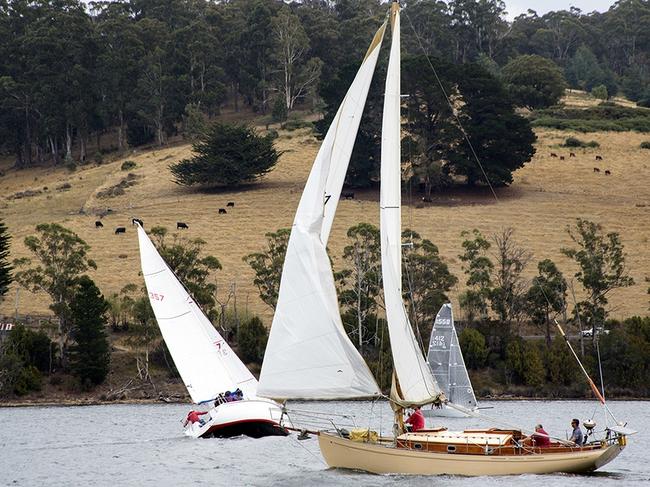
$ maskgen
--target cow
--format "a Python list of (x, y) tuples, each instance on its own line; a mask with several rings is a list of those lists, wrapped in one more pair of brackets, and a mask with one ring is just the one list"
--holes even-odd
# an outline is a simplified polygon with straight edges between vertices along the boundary
[(103, 228), (103, 224), (102, 222), (98, 220), (99, 221), (95, 221), (95, 227), (98, 228)]
[(227, 214), (227, 212), (225, 208), (219, 208), (218, 213), (219, 214)]
[(234, 208), (235, 204), (235, 202), (231, 201), (227, 203), (227, 207), (229, 207)]
[(144, 226), (143, 220), (136, 218), (132, 218), (132, 224), (135, 225), (136, 223), (140, 225), (141, 227), (145, 227)]
[(178, 229), (187, 229), (189, 228), (187, 224), (184, 222), (177, 222), (176, 227)]
[(570, 152), (569, 155), (569, 157), (576, 157), (576, 154), (572, 152)]
[(120, 234), (125, 234), (126, 232), (126, 228), (124, 227), (117, 227), (115, 230), (115, 235)]
[(431, 203), (433, 202), (432, 198), (428, 197), (422, 197), (422, 202), (427, 203)]
[(607, 169), (606, 171), (605, 169), (605, 175), (611, 175), (611, 171)]
[(594, 167), (593, 170), (594, 173), (599, 173), (600, 171), (600, 169), (596, 167)]
[(596, 155), (595, 158), (595, 160), (601, 160), (601, 161), (603, 160), (602, 156), (598, 155)]
[(553, 157), (557, 158), (558, 157), (556, 153), (550, 153), (550, 156)]
[(560, 160), (565, 160), (565, 156), (560, 156)]
[(354, 192), (346, 191), (348, 192), (342, 192), (342, 196), (343, 198), (348, 200), (350, 199), (354, 199), (355, 197), (355, 196)]

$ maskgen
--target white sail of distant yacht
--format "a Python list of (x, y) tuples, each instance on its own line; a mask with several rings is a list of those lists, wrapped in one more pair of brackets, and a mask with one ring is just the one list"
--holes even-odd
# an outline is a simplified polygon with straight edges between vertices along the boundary
[(473, 388), (466, 368), (455, 327), (451, 303), (446, 303), (439, 309), (432, 329), (427, 357), (427, 362), (434, 377), (449, 402), (461, 408), (455, 408), (444, 405), (440, 408), (427, 409), (424, 416), (433, 416), (456, 417), (469, 416), (461, 410), (473, 411), (477, 410), (477, 403)]
[[(402, 297), (401, 182), (401, 121), (400, 110), (401, 106), (400, 77), (400, 25), (398, 19), (393, 18), (393, 25), (390, 55), (385, 87), (382, 127), (381, 156), (380, 225), (382, 276), (386, 315), (394, 366), (394, 373), (397, 380), (397, 390), (392, 393), (403, 405), (427, 404), (438, 400), (441, 392), (432, 375), (414, 335)], [(399, 16), (397, 11), (392, 15)]]
[(287, 248), (277, 303), (261, 373), (259, 394), (277, 399), (336, 399), (344, 397), (368, 397), (380, 395), (380, 391), (367, 365), (347, 336), (342, 323), (331, 265), (326, 249), (330, 231), (384, 34), (386, 22), (378, 30), (356, 75), (332, 122), (314, 162), (297, 210)]
[(211, 407), (218, 396), (228, 391), (242, 390), (245, 400), (221, 405), (210, 409), (208, 421), (201, 427), (191, 427), (185, 432), (190, 436), (231, 436), (235, 434), (248, 434), (252, 436), (265, 436), (269, 434), (285, 434), (285, 429), (278, 426), (281, 413), (279, 406), (271, 401), (257, 398), (257, 381), (248, 369), (214, 327), (160, 255), (142, 227), (137, 224), (142, 271), (150, 302), (163, 337), (178, 371), (193, 401), (198, 404), (207, 404)]

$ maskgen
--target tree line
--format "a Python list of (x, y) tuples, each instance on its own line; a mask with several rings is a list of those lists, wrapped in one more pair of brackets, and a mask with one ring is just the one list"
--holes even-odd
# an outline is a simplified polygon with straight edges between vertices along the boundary
[[(101, 152), (146, 143), (163, 144), (170, 137), (189, 128), (197, 113), (214, 117), (225, 104), (281, 118), (298, 106), (329, 113), (337, 106), (376, 29), (385, 16), (386, 6), (375, 0), (313, 0), (287, 4), (278, 0), (236, 0), (227, 2), (150, 0), (83, 2), (76, 0), (9, 0), (0, 5), (0, 121), (1, 150), (14, 155), (18, 168), (42, 162), (83, 161), (101, 157)], [(523, 55), (541, 56), (557, 66), (570, 86), (590, 90), (604, 85), (609, 96), (622, 92), (634, 101), (650, 98), (648, 89), (650, 40), (646, 28), (650, 10), (648, 0), (620, 0), (606, 13), (585, 13), (575, 8), (539, 15), (531, 10), (508, 23), (505, 18), (505, 4), (499, 0), (453, 0), (449, 2), (417, 0), (404, 6), (403, 44), (406, 56), (430, 56), (443, 74), (449, 65), (473, 63), (495, 76), (512, 61)], [(363, 131), (361, 141), (373, 146), (373, 127)], [(502, 76), (506, 83), (518, 82), (507, 69)], [(460, 81), (484, 75), (459, 72)], [(352, 169), (362, 174), (361, 158), (357, 157)], [(460, 91), (476, 92), (468, 81)], [(376, 109), (371, 102), (364, 120)], [(379, 70), (385, 69), (385, 54), (379, 64)], [(101, 141), (105, 134), (111, 134), (111, 141)], [(517, 103), (530, 104), (530, 97)]]

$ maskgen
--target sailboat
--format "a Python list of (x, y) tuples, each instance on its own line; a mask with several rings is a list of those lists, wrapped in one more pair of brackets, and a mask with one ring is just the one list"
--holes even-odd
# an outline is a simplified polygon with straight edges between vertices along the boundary
[(430, 338), (427, 359), (427, 363), (433, 375), (446, 397), (448, 402), (437, 407), (434, 406), (430, 409), (422, 410), (425, 417), (469, 417), (478, 410), (476, 397), (466, 368), (455, 327), (451, 302), (442, 305), (435, 319)]
[[(197, 422), (189, 424), (185, 430), (186, 435), (192, 437), (230, 437), (244, 434), (253, 437), (289, 434), (280, 424), (282, 413), (281, 406), (274, 401), (257, 396), (257, 381), (212, 324), (163, 259), (140, 224), (135, 222), (137, 226), (142, 270), (150, 302), (165, 342), (182, 379), (194, 403), (208, 407), (207, 413), (202, 416), (204, 424)], [(243, 392), (243, 400), (214, 404), (220, 394), (238, 389)]]
[[(555, 441), (543, 450), (526, 444), (522, 430), (493, 428), (476, 430), (449, 431), (444, 427), (410, 433), (404, 429), (403, 413), (405, 408), (447, 402), (446, 398), (427, 364), (416, 340), (402, 298), (401, 283), (400, 94), (400, 10), (395, 1), (390, 8), (392, 35), (383, 112), (380, 213), (382, 268), (385, 306), (394, 366), (391, 405), (395, 412), (395, 437), (382, 437), (373, 432), (352, 435), (342, 428), (315, 431), (323, 457), (330, 467), (364, 470), (372, 473), (482, 475), (592, 471), (614, 459), (624, 448), (631, 430), (620, 426), (608, 427), (604, 439), (580, 446)], [(379, 390), (363, 359), (351, 343), (342, 328), (330, 266), (325, 250), (336, 204), (358, 126), (358, 121), (367, 90), (364, 80), (369, 83), (386, 26), (385, 22), (376, 34), (357, 75), (343, 101), (318, 153), (301, 199), (290, 237), (281, 283), (278, 304), (260, 377), (260, 393), (278, 400), (297, 399), (338, 399), (377, 397)]]

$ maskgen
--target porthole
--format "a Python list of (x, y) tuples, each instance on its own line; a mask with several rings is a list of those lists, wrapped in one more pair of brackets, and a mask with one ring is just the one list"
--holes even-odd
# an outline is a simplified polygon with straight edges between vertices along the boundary
[(414, 443), (413, 446), (415, 449), (420, 450), (422, 449), (422, 444), (418, 443)]
[(456, 451), (456, 446), (454, 445), (448, 445), (447, 448), (447, 452), (450, 453), (455, 453)]

